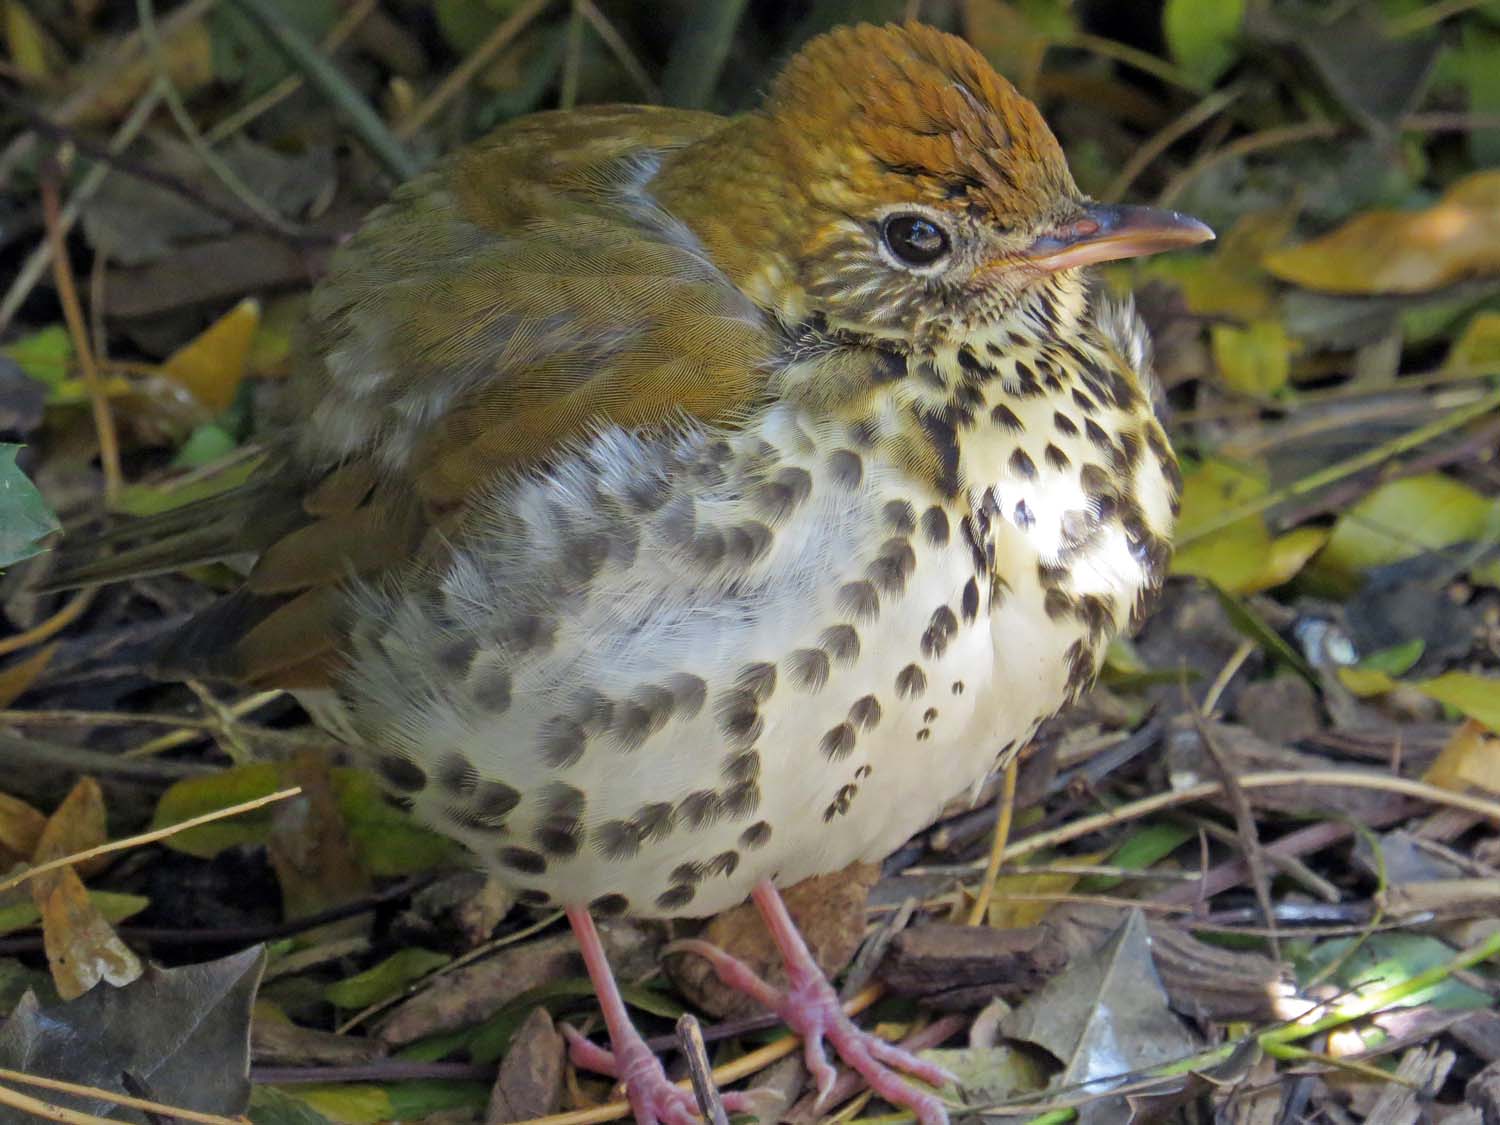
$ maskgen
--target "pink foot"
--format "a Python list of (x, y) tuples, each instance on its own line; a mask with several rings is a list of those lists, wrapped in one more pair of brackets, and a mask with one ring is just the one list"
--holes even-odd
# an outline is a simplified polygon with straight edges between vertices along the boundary
[[(564, 1023), (560, 1029), (569, 1046), (569, 1058), (579, 1068), (620, 1080), (623, 1084), (638, 1125), (702, 1125), (699, 1107), (693, 1092), (668, 1080), (659, 1061), (638, 1034), (615, 1046), (614, 1051), (606, 1050), (586, 1038), (572, 1026)], [(755, 1113), (762, 1104), (755, 1091), (721, 1093), (722, 1102), (728, 1113)]]
[[(586, 908), (566, 909), (595, 989), (611, 1040), (611, 1051), (597, 1046), (568, 1024), (561, 1024), (561, 1031), (569, 1045), (571, 1058), (576, 1066), (617, 1079), (623, 1084), (638, 1125), (702, 1125), (695, 1093), (668, 1080), (661, 1065), (631, 1021), (606, 958), (600, 938)], [(758, 1113), (765, 1107), (766, 1091), (721, 1094), (725, 1111)]]
[(686, 940), (672, 943), (667, 952), (690, 952), (706, 958), (724, 984), (747, 995), (776, 1014), (803, 1040), (805, 1062), (819, 1090), (818, 1109), (837, 1079), (836, 1071), (826, 1057), (824, 1042), (830, 1043), (839, 1057), (865, 1079), (871, 1090), (889, 1103), (912, 1110), (922, 1125), (948, 1125), (948, 1111), (935, 1094), (911, 1084), (907, 1075), (938, 1088), (956, 1080), (945, 1070), (856, 1027), (843, 1010), (837, 995), (810, 954), (773, 885), (766, 881), (756, 886), (753, 896), (785, 960), (789, 984), (784, 992), (770, 986), (739, 959), (704, 941)]

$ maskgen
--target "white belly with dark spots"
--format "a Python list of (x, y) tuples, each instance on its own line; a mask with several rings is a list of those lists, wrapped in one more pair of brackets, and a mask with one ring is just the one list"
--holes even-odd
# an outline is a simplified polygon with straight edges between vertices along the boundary
[[(529, 899), (662, 915), (709, 914), (739, 902), (762, 876), (787, 883), (891, 852), (985, 774), (1002, 748), (1022, 742), (1074, 687), (1084, 626), (1075, 616), (1046, 613), (1034, 547), (1000, 515), (989, 526), (1000, 570), (1012, 576), (994, 599), (954, 511), (930, 515), (931, 498), (838, 425), (819, 426), (778, 407), (752, 433), (691, 433), (660, 443), (608, 433), (546, 476), (509, 484), (495, 494), (481, 533), (436, 575), (419, 576), (394, 592), (364, 591), (345, 701), (352, 724), (391, 784), (412, 799), (419, 814), (458, 838)], [(1085, 646), (1091, 675), (1103, 640)]]

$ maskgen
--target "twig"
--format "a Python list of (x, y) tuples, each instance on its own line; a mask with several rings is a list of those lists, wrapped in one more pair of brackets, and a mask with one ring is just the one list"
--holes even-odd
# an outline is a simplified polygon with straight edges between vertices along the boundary
[(60, 609), (50, 617), (32, 628), (5, 638), (0, 638), (0, 658), (13, 653), (46, 641), (79, 618), (91, 603), (97, 591), (93, 588), (86, 588), (79, 591)]
[(1019, 752), (1006, 765), (1000, 794), (997, 798), (997, 822), (986, 868), (979, 891), (967, 920), (967, 925), (976, 926), (985, 921), (1001, 866), (1006, 855), (1013, 815), (1018, 772)]
[[(119, 80), (121, 71), (133, 64), (141, 53), (142, 38), (138, 30), (125, 36), (112, 50), (108, 58), (85, 85), (69, 94), (63, 102), (51, 111), (51, 119), (64, 125), (71, 125), (87, 110), (93, 106), (101, 93)], [(218, 0), (190, 0), (161, 20), (160, 31), (162, 39), (168, 40), (197, 21), (214, 7)], [(16, 137), (0, 155), (0, 191), (7, 185), (11, 171), (28, 157), (36, 141), (35, 135), (27, 132)], [(142, 100), (155, 97), (149, 89), (142, 96)]]
[(1045, 46), (1081, 49), (1123, 63), (1172, 85), (1180, 87), (1200, 96), (1205, 95), (1209, 90), (1203, 83), (1193, 78), (1180, 68), (1154, 54), (1109, 38), (1082, 32), (1076, 32), (1048, 41)]
[(1208, 95), (1165, 126), (1138, 148), (1117, 176), (1105, 190), (1102, 197), (1105, 201), (1117, 201), (1125, 196), (1130, 187), (1145, 170), (1172, 145), (1221, 113), (1244, 93), (1245, 85), (1238, 84)]
[(216, 767), (195, 762), (134, 762), (123, 759), (120, 755), (82, 747), (62, 746), (14, 735), (0, 729), (0, 753), (11, 768), (30, 765), (67, 770), (78, 773), (94, 773), (118, 776), (156, 783), (206, 775), (220, 772)]
[(105, 500), (113, 502), (123, 485), (118, 438), (112, 414), (94, 358), (87, 327), (64, 243), (57, 186), (62, 175), (55, 162), (49, 158), (44, 163), (39, 186), (56, 287), (83, 380), (89, 396), (104, 478)]
[[(25, 261), (0, 302), (0, 335), (4, 332), (52, 261), (51, 242), (45, 238)], [(96, 193), (109, 173), (108, 165), (97, 164), (86, 172), (61, 211), (60, 226), (64, 237), (72, 229), (84, 204)], [(144, 126), (159, 103), (159, 95), (153, 86), (137, 103), (110, 140), (108, 150), (115, 155), (127, 148)], [(36, 134), (28, 132), (27, 137), (34, 140)]]
[(713, 1079), (701, 1028), (697, 1019), (692, 1013), (684, 1013), (676, 1022), (676, 1033), (688, 1066), (691, 1083), (702, 1117), (712, 1125), (728, 1125), (728, 1116), (718, 1088)]
[(285, 235), (296, 235), (298, 226), (288, 221), (254, 191), (223, 158), (206, 143), (172, 78), (164, 47), (158, 34), (154, 13), (154, 0), (136, 0), (139, 24), (149, 55), (156, 70), (156, 84), (168, 109), (189, 146), (200, 161), (239, 202), (263, 221)]
[(395, 126), (395, 135), (402, 139), (410, 138), (467, 86), (480, 71), (486, 66), (546, 8), (552, 0), (528, 0), (493, 30), (487, 38), (472, 52), (405, 118)]
[(236, 7), (247, 16), (282, 53), (344, 116), (363, 143), (392, 176), (403, 181), (413, 178), (420, 170), (420, 165), (400, 141), (400, 133), (393, 134), (364, 98), (352, 87), (333, 63), (280, 13), (269, 0), (232, 0)]
[[(1238, 779), (1241, 787), (1247, 789), (1289, 787), (1338, 786), (1391, 792), (1469, 811), (1500, 824), (1500, 803), (1411, 780), (1361, 772), (1332, 770), (1284, 770), (1247, 774)], [(1169, 793), (1156, 794), (1012, 843), (1007, 850), (1012, 859), (1031, 854), (1170, 808), (1222, 795), (1225, 789), (1221, 783), (1206, 782)]]
[(0, 1079), (73, 1095), (79, 1097), (106, 1101), (120, 1106), (159, 1114), (185, 1121), (197, 1122), (203, 1125), (243, 1125), (243, 1120), (168, 1105), (96, 1087), (38, 1076), (0, 1067)]
[[(158, 737), (124, 751), (121, 756), (127, 759), (138, 759), (152, 756), (174, 749), (210, 735), (216, 727), (212, 720), (204, 719), (200, 728), (192, 730), (178, 730)], [(230, 716), (240, 718), (268, 704), (284, 697), (286, 693), (279, 689), (272, 689), (255, 694), (236, 701), (225, 708)]]
[(618, 31), (591, 0), (575, 0), (576, 8), (615, 57), (647, 102), (656, 103), (661, 100), (661, 93), (638, 58), (621, 36)]
[[(1328, 139), (1357, 130), (1352, 124), (1329, 121), (1313, 121), (1280, 126), (1247, 135), (1199, 158), (1175, 177), (1156, 199), (1159, 206), (1170, 206), (1190, 184), (1209, 169), (1226, 160), (1264, 150), (1312, 140)], [(1414, 132), (1467, 131), (1500, 128), (1500, 115), (1427, 113), (1406, 115), (1397, 122), (1399, 131)]]
[[(243, 129), (257, 118), (291, 96), (304, 85), (304, 78), (299, 74), (289, 74), (272, 87), (237, 110), (218, 121), (204, 135), (204, 140), (211, 145)], [(333, 55), (378, 6), (378, 0), (354, 0), (320, 42), (320, 49), (327, 55)]]
[(0, 882), (0, 894), (28, 881), (40, 874), (86, 861), (99, 856), (133, 848), (158, 841), (197, 826), (252, 811), (267, 805), (299, 795), (302, 790), (298, 787), (293, 787), (223, 809), (217, 810), (159, 829), (103, 844), (28, 868)]
[(1500, 391), (1496, 391), (1465, 407), (1460, 408), (1394, 439), (1301, 478), (1280, 489), (1271, 490), (1259, 497), (1221, 512), (1212, 519), (1177, 537), (1178, 548), (1196, 542), (1238, 521), (1261, 513), (1283, 502), (1308, 494), (1360, 471), (1374, 467), (1486, 414), (1500, 406)]

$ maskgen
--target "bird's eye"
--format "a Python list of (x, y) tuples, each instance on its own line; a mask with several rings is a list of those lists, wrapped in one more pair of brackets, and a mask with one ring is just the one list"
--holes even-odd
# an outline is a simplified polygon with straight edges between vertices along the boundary
[(930, 265), (949, 252), (950, 244), (947, 233), (933, 221), (920, 215), (898, 214), (887, 219), (883, 225), (882, 236), (891, 253), (902, 263), (917, 267)]

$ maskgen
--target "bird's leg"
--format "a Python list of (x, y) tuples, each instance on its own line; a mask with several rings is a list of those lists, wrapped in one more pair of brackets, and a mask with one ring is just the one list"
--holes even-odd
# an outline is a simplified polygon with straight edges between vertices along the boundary
[(757, 883), (751, 895), (782, 957), (789, 983), (784, 991), (772, 987), (736, 957), (704, 941), (690, 940), (675, 942), (670, 950), (696, 953), (708, 960), (722, 981), (776, 1013), (804, 1042), (804, 1058), (819, 1090), (819, 1107), (836, 1080), (836, 1072), (825, 1055), (824, 1040), (831, 1044), (840, 1058), (863, 1077), (873, 1091), (887, 1101), (914, 1111), (922, 1125), (948, 1125), (947, 1109), (937, 1096), (910, 1083), (906, 1074), (937, 1087), (954, 1080), (945, 1070), (858, 1028), (843, 1011), (838, 996), (814, 959), (774, 885), (767, 879)]
[[(701, 1125), (697, 1101), (690, 1089), (669, 1082), (661, 1065), (632, 1022), (620, 993), (592, 918), (585, 907), (570, 907), (565, 911), (578, 941), (589, 977), (595, 988), (610, 1039), (611, 1051), (598, 1047), (567, 1024), (560, 1025), (575, 1066), (621, 1080), (638, 1125)], [(753, 1111), (760, 1103), (753, 1092), (724, 1094), (721, 1099), (729, 1112)]]

